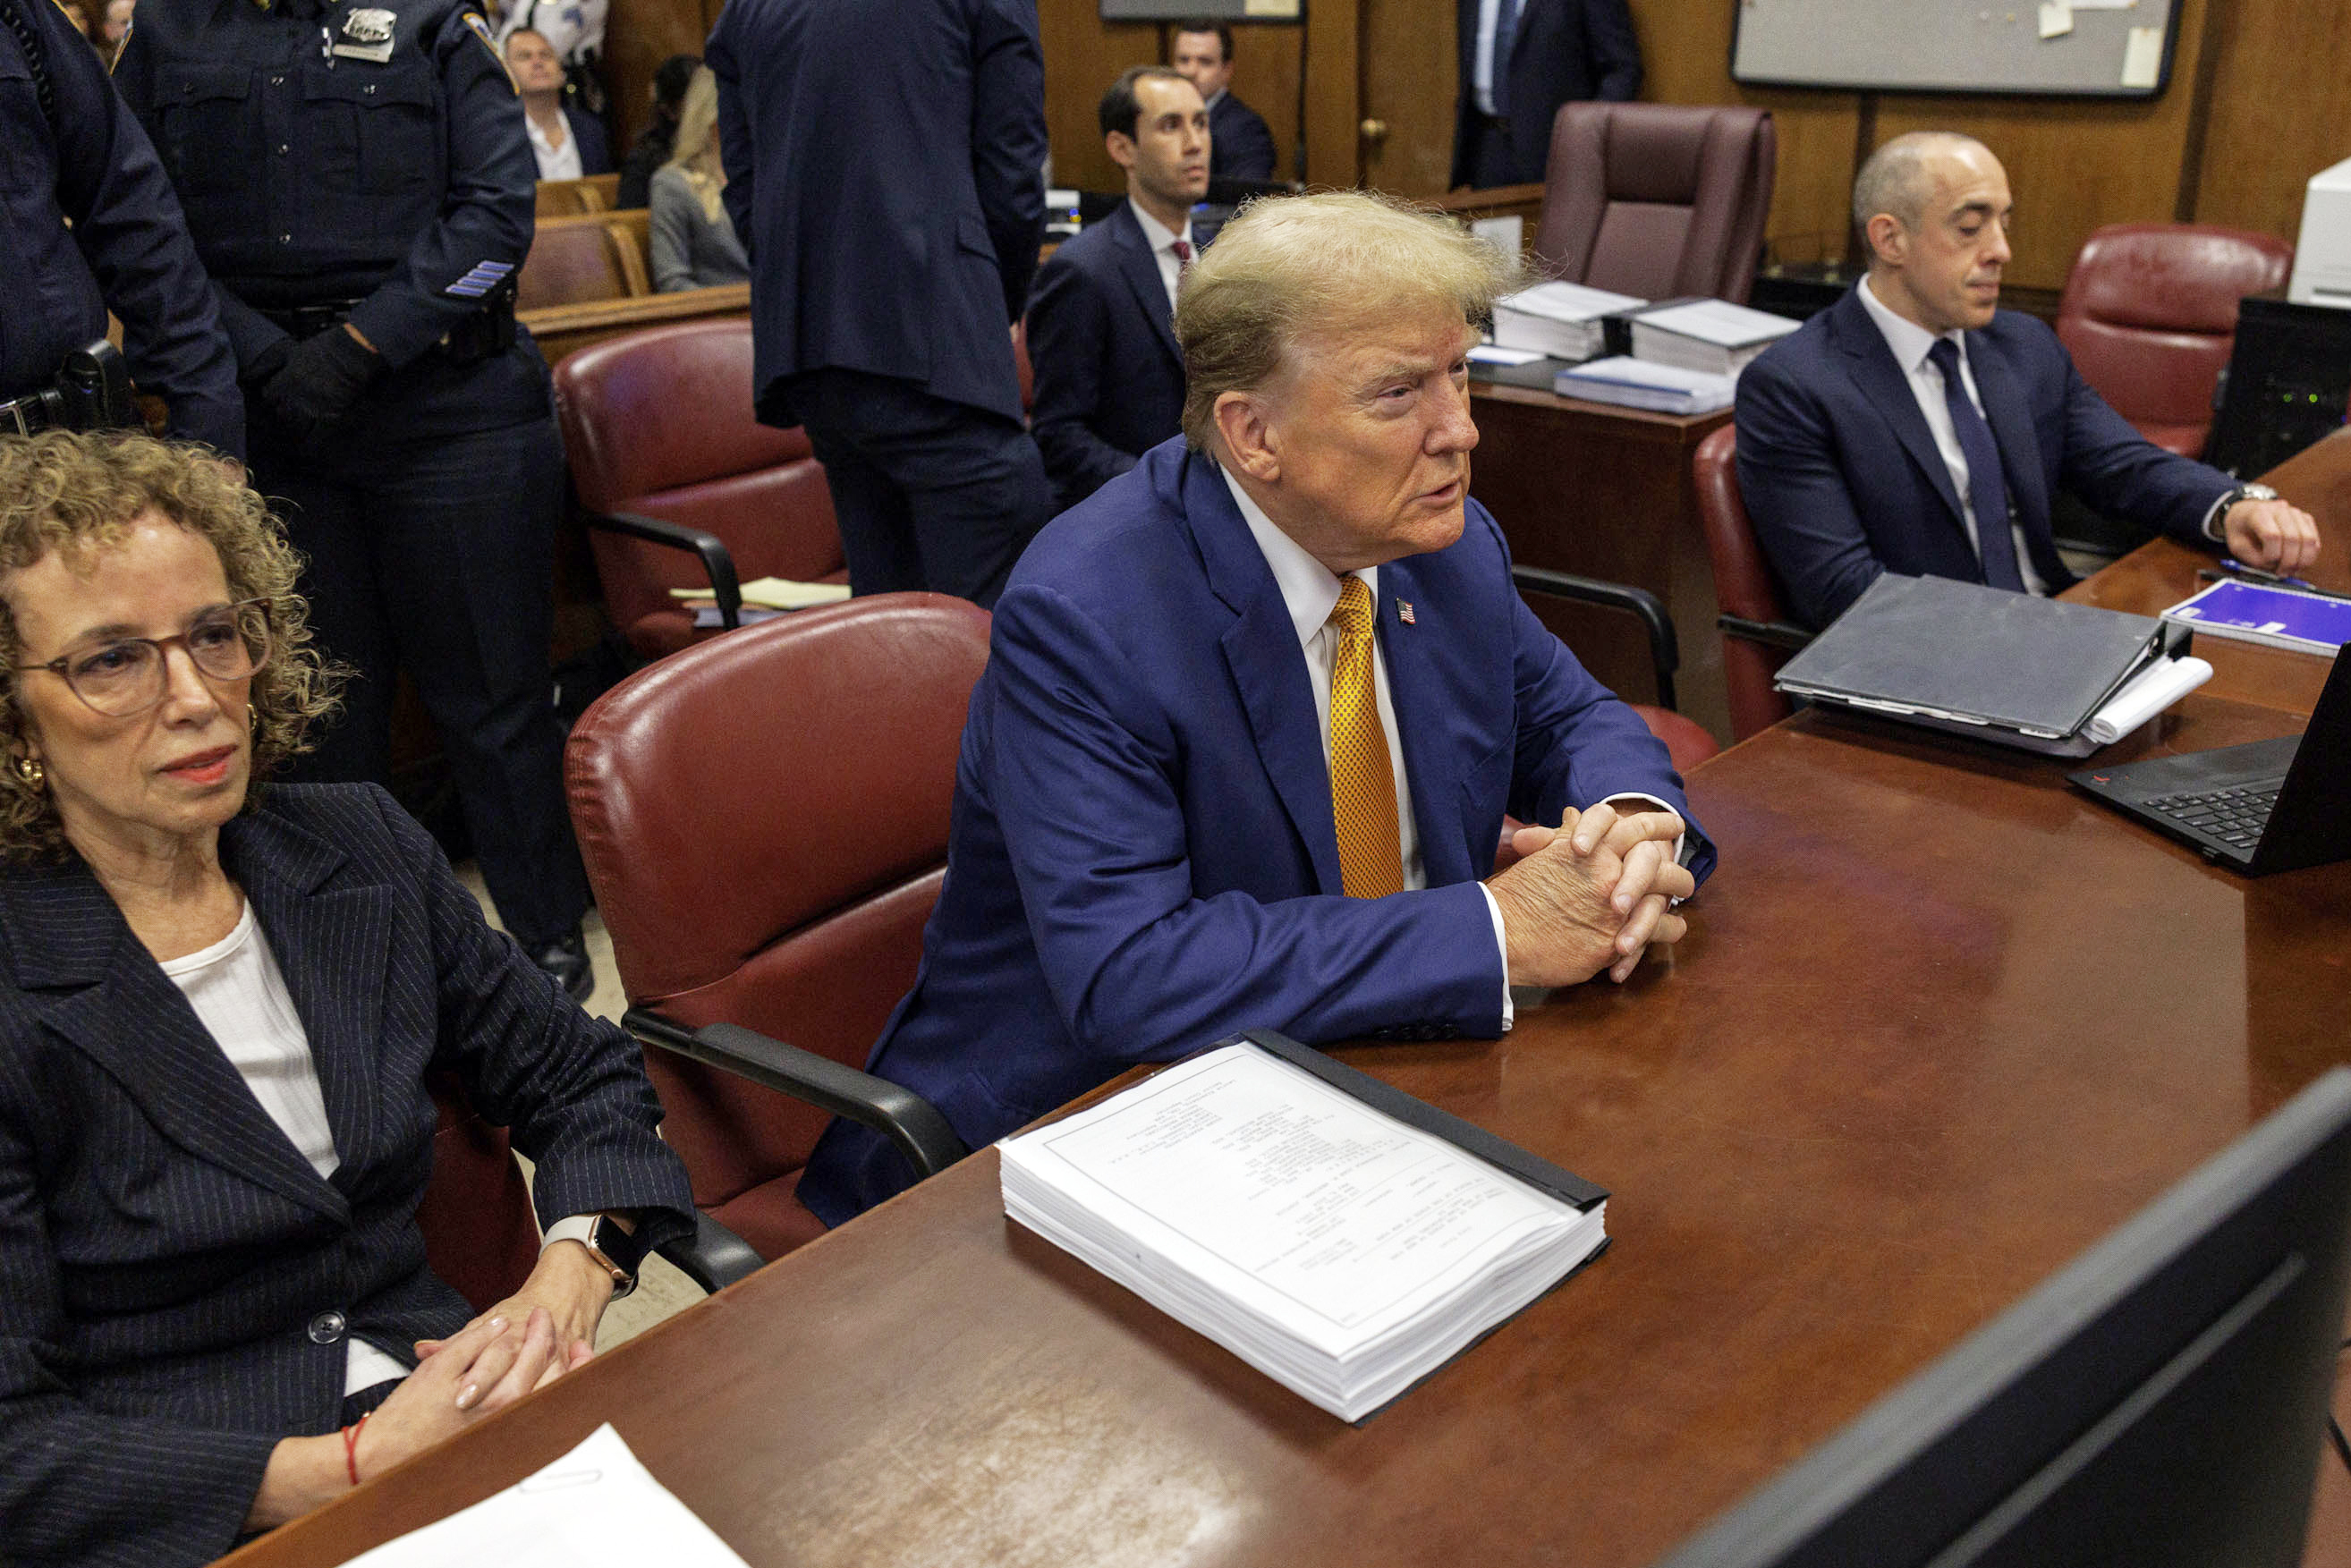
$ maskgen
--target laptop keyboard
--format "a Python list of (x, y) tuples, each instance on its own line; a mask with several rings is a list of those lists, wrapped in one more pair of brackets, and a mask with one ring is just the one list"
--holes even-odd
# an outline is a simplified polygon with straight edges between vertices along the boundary
[(2274, 785), (2237, 787), (2206, 792), (2177, 794), (2141, 801), (2143, 808), (2210, 837), (2249, 852), (2259, 841), (2280, 789)]

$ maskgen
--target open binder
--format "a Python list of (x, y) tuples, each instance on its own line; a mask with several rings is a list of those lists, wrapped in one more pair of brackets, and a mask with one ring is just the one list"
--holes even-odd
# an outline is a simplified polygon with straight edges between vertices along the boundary
[(2210, 666), (2188, 657), (2193, 633), (2184, 625), (1951, 580), (1886, 573), (1778, 672), (1777, 688), (1823, 706), (1929, 727), (2046, 755), (2081, 758), (2138, 726), (2209, 676)]

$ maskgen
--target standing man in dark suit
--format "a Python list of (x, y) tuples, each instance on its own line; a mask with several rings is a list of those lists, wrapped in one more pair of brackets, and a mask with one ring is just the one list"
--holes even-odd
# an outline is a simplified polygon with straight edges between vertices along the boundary
[(717, 77), (726, 207), (751, 264), (756, 415), (774, 426), (803, 425), (825, 466), (855, 592), (931, 589), (991, 605), (1015, 559), (1050, 511), (1050, 489), (1023, 416), (1009, 329), (1024, 306), (1043, 233), (1042, 166), (1047, 152), (1035, 0), (730, 0), (710, 38), (705, 59)]
[(2315, 523), (2264, 486), (2246, 484), (2147, 443), (2083, 381), (2053, 330), (2033, 316), (1997, 308), (2011, 204), (2004, 170), (1982, 144), (1956, 134), (1920, 131), (1895, 139), (1868, 159), (1856, 181), (1853, 213), (1872, 250), (1868, 274), (1838, 303), (1767, 351), (1740, 376), (1736, 407), (1739, 478), (1746, 508), (1799, 617), (1815, 627), (1836, 618), (1881, 572), (1941, 576), (2036, 593), (2059, 592), (2075, 580), (2054, 551), (2050, 499), (2063, 486), (2100, 510), (2194, 541), (2223, 543), (2240, 560), (2290, 573), (2316, 557)]
[(1212, 141), (1208, 175), (1215, 180), (1269, 181), (1276, 179), (1277, 146), (1265, 120), (1228, 90), (1234, 60), (1234, 38), (1230, 26), (1208, 18), (1177, 23), (1171, 49), (1171, 68), (1192, 83), (1206, 104)]
[[(1648, 946), (1677, 941), (1684, 921), (1667, 908), (1712, 867), (1664, 747), (1537, 622), (1516, 594), (1499, 527), (1467, 493), (1473, 445), (1465, 356), (1514, 265), (1447, 221), (1353, 191), (1258, 203), (1229, 224), (1185, 283), (1176, 329), (1189, 372), (1182, 439), (1167, 441), (1042, 533), (1005, 591), (962, 740), (947, 874), (916, 982), (873, 1054), (872, 1070), (929, 1098), (974, 1147), (1140, 1061), (1171, 1060), (1247, 1026), (1274, 1027), (1312, 1045), (1362, 1036), (1495, 1038), (1513, 1022), (1508, 987), (1628, 978)], [(837, 1121), (820, 1141), (797, 1190), (814, 1213), (835, 1224), (911, 1179), (887, 1142)], [(1526, 858), (1490, 879), (1505, 811), (1542, 826), (1516, 835)]]
[(1028, 342), (1035, 380), (1032, 430), (1056, 488), (1059, 509), (1072, 507), (1180, 429), (1185, 382), (1172, 323), (1178, 280), (1195, 255), (1190, 209), (1208, 189), (1208, 113), (1190, 81), (1168, 68), (1145, 66), (1125, 71), (1102, 98), (1098, 113), (1109, 154), (1127, 173), (1128, 203), (1060, 247), (1040, 272), (1028, 313)]
[(1458, 0), (1459, 83), (1452, 183), (1481, 188), (1543, 180), (1553, 118), (1562, 104), (1573, 99), (1630, 100), (1640, 89), (1643, 65), (1625, 0)]

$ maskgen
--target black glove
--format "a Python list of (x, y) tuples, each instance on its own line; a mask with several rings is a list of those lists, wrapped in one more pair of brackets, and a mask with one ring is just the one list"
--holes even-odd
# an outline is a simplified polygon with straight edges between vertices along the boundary
[(283, 364), (263, 388), (263, 399), (276, 418), (301, 439), (312, 441), (327, 434), (345, 418), (383, 366), (380, 356), (360, 343), (345, 327), (339, 325), (293, 345)]
[(281, 335), (268, 342), (251, 361), (240, 366), (237, 377), (239, 387), (251, 398), (259, 398), (263, 390), (284, 366), (296, 342), (290, 336)]

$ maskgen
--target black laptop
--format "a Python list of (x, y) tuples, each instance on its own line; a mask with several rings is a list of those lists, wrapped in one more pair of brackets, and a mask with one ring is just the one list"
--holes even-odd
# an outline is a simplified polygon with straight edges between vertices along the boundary
[(2351, 656), (2338, 656), (2304, 735), (2070, 773), (2069, 781), (2122, 810), (2196, 848), (2215, 862), (2255, 876), (2351, 859)]

